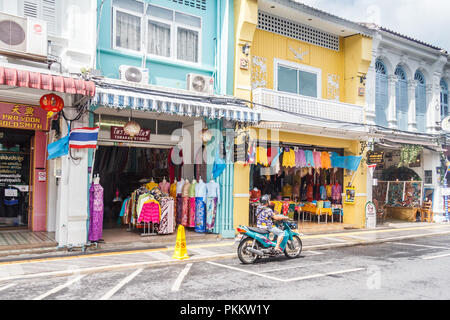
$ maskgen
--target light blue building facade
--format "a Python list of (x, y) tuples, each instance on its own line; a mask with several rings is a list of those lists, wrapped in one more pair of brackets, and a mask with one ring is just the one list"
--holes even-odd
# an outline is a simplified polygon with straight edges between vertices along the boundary
[[(183, 122), (183, 119), (201, 119), (204, 127), (213, 131), (215, 138), (206, 144), (208, 163), (206, 167), (207, 176), (204, 180), (209, 181), (213, 170), (216, 151), (223, 141), (223, 135), (216, 132), (225, 132), (225, 127), (233, 130), (236, 123), (253, 123), (258, 121), (259, 115), (244, 104), (224, 103), (225, 99), (232, 102), (234, 62), (234, 0), (195, 0), (191, 1), (175, 0), (97, 0), (97, 36), (96, 69), (102, 73), (97, 82), (97, 96), (90, 109), (95, 113), (108, 113), (102, 117), (111, 117), (111, 112), (104, 110), (111, 109), (138, 119), (138, 112), (146, 112), (146, 117), (158, 119), (162, 115), (163, 119), (179, 121), (182, 127), (190, 127), (192, 137), (198, 135), (191, 123)], [(214, 232), (225, 237), (233, 237), (235, 233), (233, 227), (233, 182), (234, 172), (232, 156), (228, 154), (226, 168), (216, 180), (221, 186), (220, 204), (218, 203)], [(209, 83), (214, 88), (198, 94), (189, 88), (194, 84), (188, 77), (193, 75), (200, 75), (213, 80)], [(133, 67), (145, 72), (139, 74), (135, 84), (126, 82), (120, 71)], [(234, 138), (228, 137), (222, 146), (229, 148), (234, 145)], [(91, 125), (98, 123), (98, 114), (91, 116)], [(222, 102), (211, 102), (208, 97), (220, 98)], [(94, 162), (88, 164), (94, 170)], [(166, 97), (161, 92), (168, 92)]]

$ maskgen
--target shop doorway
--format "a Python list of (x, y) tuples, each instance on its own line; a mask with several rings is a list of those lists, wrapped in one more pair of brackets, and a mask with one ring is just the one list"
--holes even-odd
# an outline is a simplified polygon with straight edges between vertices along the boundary
[(172, 175), (178, 179), (181, 177), (181, 166), (175, 166), (171, 168), (168, 163), (170, 148), (164, 148), (121, 147), (118, 146), (100, 146), (96, 152), (94, 168), (93, 174), (99, 174), (100, 179), (100, 183), (104, 189), (104, 204), (103, 229), (129, 229), (129, 226), (124, 224), (121, 218), (121, 210), (124, 201), (136, 190), (152, 181), (158, 183), (164, 180), (169, 181), (172, 169)]
[(0, 128), (0, 230), (13, 229), (26, 229), (28, 228), (32, 207), (30, 202), (31, 196), (32, 175), (31, 172), (32, 168), (31, 164), (32, 160), (32, 142), (35, 132), (33, 131), (10, 129), (6, 129)]

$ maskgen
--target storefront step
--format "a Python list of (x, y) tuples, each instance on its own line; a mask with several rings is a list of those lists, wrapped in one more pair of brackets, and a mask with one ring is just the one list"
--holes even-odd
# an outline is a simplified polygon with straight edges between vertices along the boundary
[(54, 233), (42, 232), (33, 232), (26, 230), (15, 230), (11, 231), (0, 231), (0, 256), (12, 255), (15, 254), (38, 253), (53, 251), (57, 250), (57, 243), (54, 239)]

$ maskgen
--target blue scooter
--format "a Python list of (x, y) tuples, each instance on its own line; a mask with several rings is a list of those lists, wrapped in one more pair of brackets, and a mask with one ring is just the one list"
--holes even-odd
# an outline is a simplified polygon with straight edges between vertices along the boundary
[[(267, 256), (276, 256), (277, 254), (274, 250), (277, 241), (276, 236), (273, 241), (269, 238), (270, 232), (265, 229), (243, 226), (239, 226), (237, 229), (238, 234), (235, 240), (236, 242), (240, 242), (237, 251), (240, 261), (245, 264), (250, 264), (254, 263), (261, 258)], [(292, 259), (298, 258), (300, 256), (302, 249), (302, 242), (298, 233), (292, 231), (292, 229), (296, 229), (296, 223), (293, 221), (285, 221), (280, 222), (282, 231), (284, 229), (284, 237), (282, 243), (280, 244), (280, 248), (287, 258)]]

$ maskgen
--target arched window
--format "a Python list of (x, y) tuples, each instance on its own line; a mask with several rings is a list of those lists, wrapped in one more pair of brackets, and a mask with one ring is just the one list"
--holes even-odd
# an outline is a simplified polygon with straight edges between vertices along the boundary
[(441, 95), (440, 93), (441, 99), (440, 97), (441, 105), (441, 120), (448, 116), (449, 114), (449, 110), (448, 97), (449, 95), (448, 86), (447, 82), (443, 79), (441, 79), (440, 83), (441, 91)]
[(396, 84), (396, 107), (397, 125), (399, 130), (408, 131), (408, 97), (407, 80), (407, 76), (405, 70), (401, 66), (397, 66), (395, 72), (395, 76), (396, 74), (398, 80)]
[(425, 78), (421, 72), (417, 71), (414, 78), (417, 82), (417, 86), (415, 91), (416, 107), (416, 120), (417, 128), (419, 132), (426, 132), (427, 117), (426, 116), (427, 111), (426, 92), (426, 83)]
[(378, 59), (375, 64), (376, 72), (376, 88), (375, 105), (376, 117), (375, 121), (377, 125), (383, 126), (387, 127), (388, 123), (387, 124), (388, 101), (388, 84), (387, 69), (382, 61)]

